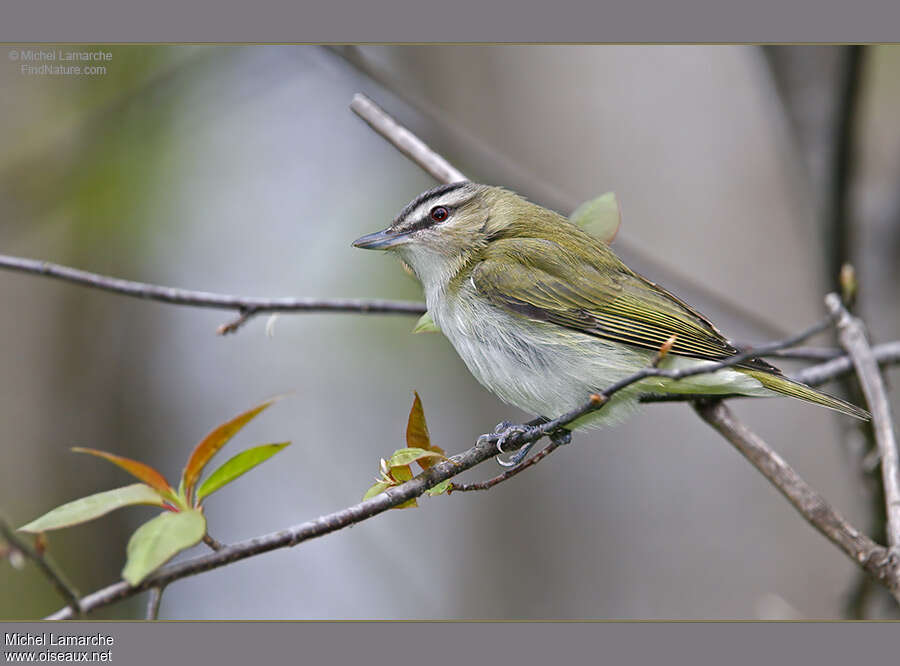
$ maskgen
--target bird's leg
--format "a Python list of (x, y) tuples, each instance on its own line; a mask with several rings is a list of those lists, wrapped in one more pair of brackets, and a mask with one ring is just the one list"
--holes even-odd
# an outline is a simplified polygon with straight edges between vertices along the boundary
[[(501, 466), (508, 467), (514, 467), (520, 464), (527, 456), (537, 440), (526, 444), (515, 453), (508, 461), (504, 461), (497, 457), (497, 461)], [(549, 433), (548, 436), (555, 446), (560, 446), (571, 443), (572, 439), (571, 431), (564, 428), (560, 428)]]
[[(528, 435), (539, 425), (545, 421), (542, 418), (525, 424), (513, 424), (507, 421), (500, 422), (495, 428), (493, 433), (481, 435), (477, 440), (479, 444), (492, 440), (496, 440), (496, 446), (499, 454), (507, 453), (504, 447), (511, 437), (518, 435)], [(497, 460), (500, 465), (508, 467), (517, 465), (528, 453), (533, 446), (533, 442), (529, 442), (524, 445), (513, 457), (510, 462), (503, 461), (498, 454)]]

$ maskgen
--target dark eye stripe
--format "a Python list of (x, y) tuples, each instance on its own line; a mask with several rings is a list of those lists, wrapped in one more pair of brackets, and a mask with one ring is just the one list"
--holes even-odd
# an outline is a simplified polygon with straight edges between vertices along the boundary
[(404, 208), (397, 216), (394, 223), (395, 227), (402, 225), (411, 214), (417, 209), (424, 204), (463, 187), (470, 185), (469, 181), (462, 181), (446, 185), (442, 185), (425, 192), (421, 194), (408, 204)]
[(439, 206), (438, 208), (443, 208), (446, 212), (446, 216), (440, 220), (435, 220), (432, 216), (433, 209), (423, 217), (412, 224), (405, 227), (404, 230), (410, 232), (431, 227), (444, 221), (452, 214), (453, 208), (449, 206)]

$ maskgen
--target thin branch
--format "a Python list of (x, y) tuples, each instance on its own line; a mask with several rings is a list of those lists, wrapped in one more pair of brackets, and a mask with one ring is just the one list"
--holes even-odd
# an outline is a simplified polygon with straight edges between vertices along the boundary
[(551, 440), (547, 446), (527, 460), (503, 473), (484, 481), (460, 484), (452, 483), (448, 493), (488, 490), (494, 486), (513, 477), (544, 459), (548, 456), (555, 450), (565, 444), (560, 440)]
[(436, 180), (445, 184), (467, 180), (466, 176), (404, 126), (400, 124), (366, 95), (357, 92), (354, 96), (350, 105), (351, 110), (361, 118), (377, 133), (383, 137), (399, 151), (427, 172)]
[[(833, 360), (803, 369), (792, 375), (794, 379), (812, 386), (817, 386), (846, 375), (853, 371), (853, 364), (848, 355)], [(880, 366), (894, 365), (900, 362), (900, 340), (875, 346), (872, 351), (876, 361)]]
[(77, 617), (82, 615), (83, 611), (79, 601), (78, 592), (66, 580), (62, 573), (51, 563), (46, 555), (40, 553), (18, 536), (5, 520), (0, 516), (0, 534), (8, 544), (33, 562), (68, 604), (69, 617)]
[(203, 543), (207, 545), (211, 550), (215, 551), (219, 551), (225, 548), (225, 545), (215, 539), (208, 534), (205, 534), (202, 539)]
[(145, 618), (149, 621), (154, 621), (158, 619), (162, 595), (166, 586), (162, 585), (151, 587)]
[(854, 528), (814, 490), (776, 453), (759, 437), (736, 419), (730, 410), (720, 400), (695, 403), (695, 409), (700, 417), (720, 433), (766, 477), (795, 507), (808, 522), (841, 549), (857, 564), (888, 587), (894, 596), (900, 600), (900, 570), (896, 558), (891, 558), (888, 551)]
[(887, 517), (887, 538), (889, 546), (894, 549), (900, 548), (900, 456), (894, 431), (890, 405), (876, 360), (867, 340), (862, 322), (847, 312), (836, 294), (828, 294), (825, 303), (835, 317), (840, 341), (851, 357), (861, 386), (872, 414), (873, 428), (880, 456)]
[(322, 298), (271, 298), (249, 297), (188, 290), (115, 278), (43, 261), (4, 255), (0, 255), (0, 269), (4, 269), (45, 276), (76, 284), (132, 297), (172, 304), (237, 311), (241, 313), (240, 319), (222, 327), (221, 333), (232, 332), (254, 315), (266, 312), (342, 312), (346, 313), (420, 315), (427, 311), (424, 304), (413, 302), (372, 299)]
[(245, 323), (255, 316), (259, 311), (254, 308), (249, 308), (241, 310), (240, 315), (231, 321), (220, 325), (217, 331), (217, 335), (224, 335), (235, 332)]

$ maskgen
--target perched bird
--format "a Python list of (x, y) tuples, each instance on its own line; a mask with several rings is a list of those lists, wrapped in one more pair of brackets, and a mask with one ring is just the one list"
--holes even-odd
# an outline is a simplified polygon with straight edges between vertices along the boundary
[[(436, 327), (447, 337), (475, 378), (503, 401), (548, 420), (583, 405), (589, 396), (649, 365), (663, 344), (674, 335), (674, 343), (659, 367), (675, 369), (727, 359), (739, 352), (708, 319), (675, 296), (628, 268), (596, 234), (590, 234), (561, 215), (530, 202), (507, 189), (468, 182), (458, 182), (426, 191), (408, 204), (387, 229), (356, 239), (354, 247), (394, 251), (413, 272), (424, 288), (428, 312)], [(620, 422), (635, 411), (642, 393), (761, 396), (788, 395), (862, 419), (870, 418), (865, 410), (786, 378), (778, 368), (755, 357), (730, 368), (677, 380), (651, 376), (615, 394), (607, 405), (569, 425), (574, 428)]]

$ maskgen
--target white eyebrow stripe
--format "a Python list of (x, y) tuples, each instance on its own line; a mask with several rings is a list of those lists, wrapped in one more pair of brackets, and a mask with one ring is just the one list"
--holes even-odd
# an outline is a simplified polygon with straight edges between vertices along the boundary
[(402, 223), (401, 228), (405, 228), (425, 221), (429, 216), (432, 209), (437, 206), (444, 206), (450, 208), (454, 208), (463, 204), (472, 199), (475, 193), (466, 189), (452, 191), (438, 197), (428, 200), (422, 202), (411, 212), (406, 215)]

